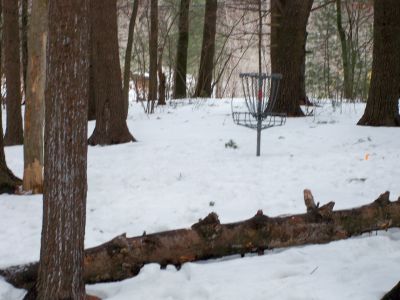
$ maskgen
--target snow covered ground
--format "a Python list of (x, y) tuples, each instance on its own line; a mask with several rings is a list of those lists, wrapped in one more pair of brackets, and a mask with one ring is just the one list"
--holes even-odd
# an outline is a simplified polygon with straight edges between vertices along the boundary
[[(261, 209), (270, 216), (305, 212), (302, 190), (310, 187), (316, 200), (323, 203), (333, 200), (337, 209), (359, 206), (373, 201), (381, 193), (389, 189), (392, 200), (400, 196), (400, 129), (359, 127), (355, 125), (365, 106), (348, 104), (335, 111), (328, 105), (317, 109), (316, 117), (288, 119), (286, 126), (263, 130), (261, 157), (255, 157), (256, 131), (234, 125), (230, 116), (231, 108), (230, 100), (195, 100), (157, 109), (155, 114), (146, 116), (138, 104), (131, 105), (128, 123), (131, 131), (139, 142), (114, 146), (89, 148), (86, 247), (98, 245), (124, 232), (131, 236), (189, 226), (214, 210), (223, 223), (247, 219)], [(158, 265), (146, 265), (137, 277), (121, 282), (87, 286), (87, 291), (104, 299), (122, 300), (139, 299), (201, 300), (210, 299), (336, 299), (378, 299), (400, 279), (400, 229), (325, 244), (272, 250), (263, 256), (229, 257), (211, 261), (185, 264), (179, 272), (173, 266), (161, 271)], [(39, 256), (42, 206), (41, 196), (18, 196), (0, 195), (0, 268), (37, 260)], [(7, 163), (17, 175), (22, 176), (23, 166), (22, 147), (6, 147)], [(15, 289), (0, 278), (0, 300), (21, 299), (25, 291)], [(224, 147), (232, 139), (239, 147), (235, 149)], [(89, 133), (93, 129), (94, 123), (89, 124)]]

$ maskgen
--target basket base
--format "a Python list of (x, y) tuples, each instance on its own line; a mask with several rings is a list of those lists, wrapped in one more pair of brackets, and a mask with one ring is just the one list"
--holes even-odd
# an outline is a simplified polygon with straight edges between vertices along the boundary
[[(257, 129), (258, 125), (258, 119), (257, 115), (247, 112), (232, 112), (232, 117), (235, 124), (249, 128), (253, 129)], [(261, 129), (265, 129), (277, 126), (283, 126), (286, 122), (286, 114), (278, 114), (266, 113), (262, 115)]]

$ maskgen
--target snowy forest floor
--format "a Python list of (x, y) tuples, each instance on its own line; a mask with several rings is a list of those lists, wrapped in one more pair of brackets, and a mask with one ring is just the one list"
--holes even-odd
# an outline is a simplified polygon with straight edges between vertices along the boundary
[[(98, 245), (124, 232), (129, 236), (187, 227), (214, 210), (222, 223), (237, 221), (249, 218), (261, 208), (265, 214), (272, 216), (305, 212), (302, 189), (310, 187), (316, 200), (321, 202), (336, 201), (335, 209), (349, 208), (369, 203), (386, 190), (390, 191), (392, 200), (400, 196), (400, 146), (399, 129), (360, 127), (355, 125), (365, 109), (363, 104), (346, 104), (334, 110), (329, 103), (316, 109), (315, 117), (288, 119), (285, 126), (265, 130), (262, 134), (261, 157), (256, 157), (256, 131), (235, 125), (231, 120), (231, 101), (210, 99), (177, 102), (157, 109), (155, 114), (147, 116), (140, 105), (134, 103), (130, 108), (128, 126), (138, 142), (106, 147), (88, 147), (88, 181), (86, 247)], [(361, 237), (326, 244), (271, 250), (262, 256), (248, 255), (244, 258), (237, 256), (203, 262), (185, 264), (179, 272), (172, 266), (163, 271), (155, 264), (145, 266), (137, 277), (120, 282), (87, 286), (87, 292), (105, 299), (121, 300), (136, 299), (167, 300), (246, 299), (250, 300), (281, 299), (378, 299), (399, 281), (400, 255), (400, 229), (393, 229), (386, 232), (366, 234)], [(39, 259), (42, 210), (41, 196), (20, 196), (0, 195), (0, 268), (35, 261)], [(23, 148), (19, 146), (5, 148), (8, 166), (20, 177), (23, 172)], [(15, 289), (0, 278), (0, 300), (17, 300), (23, 297), (24, 291)], [(237, 150), (224, 145), (231, 140), (238, 145)], [(89, 123), (89, 135), (94, 127), (94, 122)]]

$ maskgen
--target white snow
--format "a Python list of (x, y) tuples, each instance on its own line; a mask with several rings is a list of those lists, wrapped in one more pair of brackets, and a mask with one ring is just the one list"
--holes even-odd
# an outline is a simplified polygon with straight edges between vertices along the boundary
[[(260, 209), (269, 216), (305, 212), (302, 190), (309, 187), (320, 204), (333, 200), (337, 209), (348, 208), (370, 203), (386, 190), (390, 191), (392, 200), (400, 196), (400, 148), (399, 129), (362, 127), (355, 125), (365, 109), (362, 104), (344, 104), (341, 110), (334, 111), (329, 104), (317, 109), (316, 117), (288, 119), (286, 126), (263, 130), (261, 157), (255, 157), (256, 131), (234, 125), (232, 121), (230, 100), (185, 100), (156, 110), (155, 114), (146, 116), (138, 103), (131, 104), (128, 122), (131, 132), (139, 142), (105, 147), (90, 147), (88, 155), (88, 185), (86, 247), (98, 245), (124, 232), (131, 236), (190, 226), (214, 210), (223, 223), (248, 219)], [(87, 291), (104, 299), (122, 300), (133, 299), (168, 299), (172, 300), (239, 299), (377, 299), (399, 281), (400, 255), (400, 229), (393, 229), (324, 245), (314, 245), (269, 251), (262, 256), (248, 255), (244, 258), (234, 256), (216, 260), (185, 264), (179, 272), (172, 266), (163, 271), (155, 264), (145, 266), (137, 277), (120, 282), (87, 286)], [(0, 195), (0, 268), (37, 260), (39, 256), (42, 209), (41, 196), (20, 196)], [(6, 147), (7, 164), (19, 176), (23, 176), (23, 147)], [(0, 278), (0, 299), (9, 300), (21, 299), (25, 291), (16, 289)], [(237, 149), (225, 148), (225, 144), (231, 139), (238, 145)], [(91, 121), (89, 131), (95, 126)]]

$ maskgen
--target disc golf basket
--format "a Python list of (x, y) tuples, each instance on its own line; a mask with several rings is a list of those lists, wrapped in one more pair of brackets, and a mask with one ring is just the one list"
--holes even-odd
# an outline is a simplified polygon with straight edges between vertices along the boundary
[(280, 113), (273, 113), (272, 110), (276, 101), (279, 88), (279, 84), (282, 77), (282, 74), (274, 74), (268, 75), (264, 73), (242, 73), (238, 76), (241, 78), (245, 102), (246, 111), (235, 111), (232, 104), (232, 117), (235, 124), (257, 130), (257, 156), (260, 156), (260, 151), (261, 131), (271, 127), (284, 125), (286, 121), (286, 114)]

